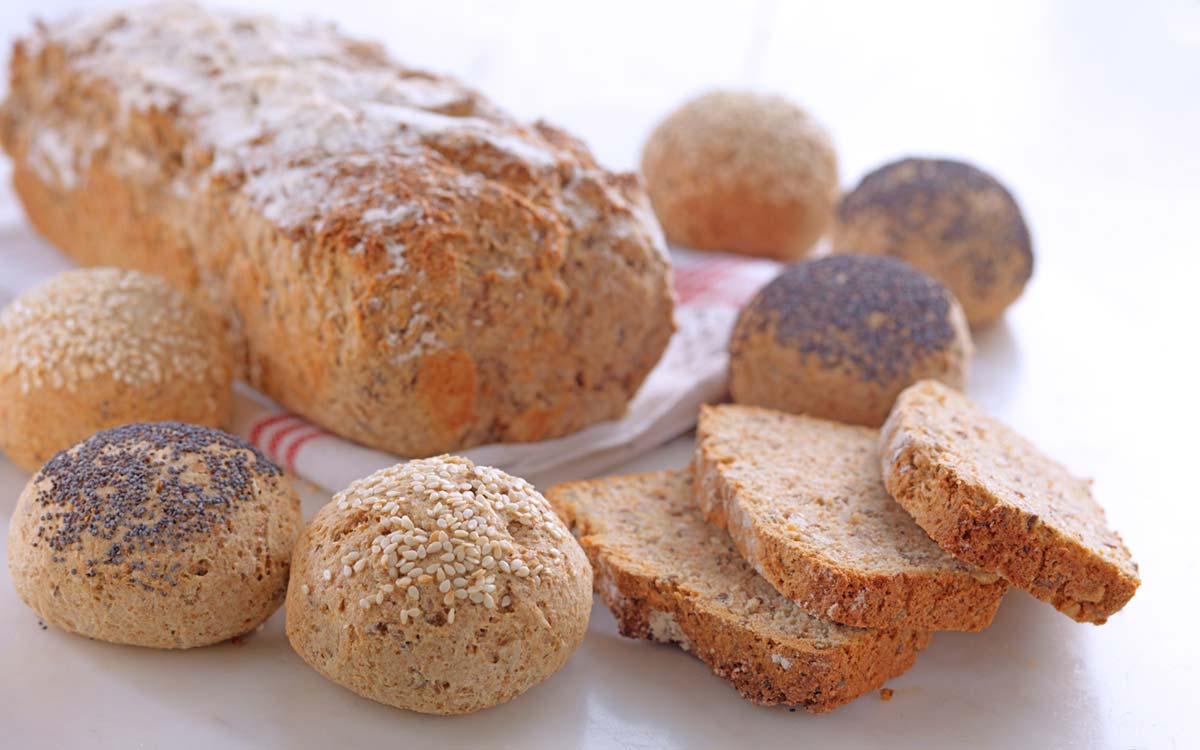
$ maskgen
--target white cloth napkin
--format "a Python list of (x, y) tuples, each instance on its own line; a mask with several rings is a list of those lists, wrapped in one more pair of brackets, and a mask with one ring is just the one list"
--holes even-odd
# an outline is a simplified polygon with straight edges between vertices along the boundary
[[(663, 356), (635, 396), (623, 418), (594, 425), (570, 435), (534, 443), (488, 444), (460, 452), (475, 461), (527, 476), (550, 471), (576, 477), (588, 477), (631, 459), (693, 428), (700, 404), (721, 398), (725, 390), (728, 361), (726, 346), (738, 306), (779, 270), (774, 262), (673, 250), (680, 306), (676, 314), (678, 329)], [(370, 449), (338, 436), (288, 412), (248, 386), (238, 384), (233, 430), (286, 468), (330, 492), (336, 492), (354, 480), (401, 461), (401, 457)], [(5, 173), (0, 178), (0, 304), (73, 264), (33, 232), (24, 220)]]

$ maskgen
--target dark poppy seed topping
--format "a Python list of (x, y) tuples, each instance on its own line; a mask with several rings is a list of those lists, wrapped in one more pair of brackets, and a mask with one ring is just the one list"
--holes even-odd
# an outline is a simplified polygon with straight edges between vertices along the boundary
[[(1009, 191), (996, 179), (974, 166), (955, 160), (919, 158), (909, 158), (887, 164), (866, 175), (855, 189), (844, 197), (837, 210), (839, 222), (848, 224), (872, 212), (884, 212), (889, 223), (889, 232), (898, 247), (911, 235), (920, 235), (931, 222), (949, 221), (939, 234), (941, 241), (957, 243), (987, 237), (987, 242), (976, 242), (979, 251), (962, 255), (960, 262), (968, 266), (973, 287), (983, 294), (1000, 280), (997, 249), (1016, 248), (1022, 258), (1020, 281), (1027, 281), (1032, 275), (1034, 262), (1031, 237), (1019, 207)], [(999, 213), (982, 214), (973, 208), (972, 196), (993, 195), (1003, 208)]]
[(956, 334), (950, 319), (951, 298), (947, 290), (936, 281), (903, 262), (886, 257), (842, 255), (823, 258), (790, 266), (758, 293), (740, 319), (735, 335), (742, 339), (758, 331), (773, 330), (775, 341), (819, 362), (822, 369), (847, 369), (864, 381), (882, 383), (902, 376), (914, 363), (950, 345)]
[(227, 526), (232, 507), (252, 496), (255, 478), (280, 476), (282, 471), (248, 443), (221, 431), (177, 422), (136, 423), (103, 431), (74, 447), (56, 454), (35, 478), (39, 485), (35, 501), (42, 511), (35, 546), (44, 543), (54, 551), (52, 562), (67, 562), (63, 552), (79, 546), (87, 537), (108, 541), (107, 549), (97, 557), (71, 569), (71, 573), (94, 577), (102, 568), (107, 576), (123, 577), (149, 591), (166, 594), (169, 587), (177, 585), (181, 564), (141, 559), (144, 553), (165, 549), (180, 551), (198, 535), (211, 533)]

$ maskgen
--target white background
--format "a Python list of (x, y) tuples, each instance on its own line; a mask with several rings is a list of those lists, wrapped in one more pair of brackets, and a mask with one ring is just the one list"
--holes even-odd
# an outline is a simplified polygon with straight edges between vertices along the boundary
[[(1011, 185), (1031, 222), (1037, 258), (1036, 278), (1004, 322), (980, 334), (970, 393), (1079, 473), (1095, 477), (1095, 491), (1141, 566), (1144, 585), (1129, 606), (1102, 628), (1075, 624), (1021, 593), (1009, 595), (992, 627), (981, 634), (938, 634), (886, 704), (873, 694), (824, 717), (753, 707), (681, 651), (619, 639), (608, 612), (597, 606), (588, 640), (561, 673), (509, 705), (460, 719), (427, 718), (375, 705), (326, 682), (289, 651), (279, 615), (248, 641), (177, 654), (115, 647), (40, 628), (0, 573), (0, 725), (5, 747), (65, 746), (128, 747), (324, 747), (373, 743), (390, 746), (599, 747), (1197, 747), (1197, 641), (1200, 509), (1196, 308), (1200, 239), (1200, 3), (913, 3), (812, 5), (796, 3), (373, 3), (304, 1), (244, 3), (337, 20), (348, 31), (384, 40), (400, 60), (457, 75), (523, 118), (543, 117), (583, 137), (610, 167), (633, 168), (648, 128), (679, 100), (711, 86), (744, 86), (788, 94), (824, 120), (836, 140), (847, 187), (877, 163), (910, 153), (965, 157), (989, 169)], [(9, 1), (0, 6), (0, 41), (24, 31), (35, 11), (49, 17), (82, 3)], [(26, 477), (0, 457), (0, 516), (6, 518)], [(634, 469), (683, 464), (689, 455), (686, 439), (642, 459)], [(309, 514), (324, 500), (309, 493)]]

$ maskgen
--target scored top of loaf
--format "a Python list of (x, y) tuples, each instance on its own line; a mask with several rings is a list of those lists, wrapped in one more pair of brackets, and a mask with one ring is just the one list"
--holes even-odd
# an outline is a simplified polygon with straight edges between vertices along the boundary
[[(602, 220), (618, 222), (608, 230), (613, 234), (649, 232), (651, 243), (665, 253), (665, 246), (644, 206), (609, 189), (604, 197), (627, 210), (621, 212), (597, 211), (593, 190), (572, 191), (572, 184), (581, 172), (601, 171), (584, 148), (567, 136), (541, 124), (523, 126), (454, 79), (398, 65), (377, 45), (343, 36), (330, 23), (284, 23), (265, 17), (208, 10), (189, 3), (162, 3), (83, 15), (40, 27), (33, 38), (23, 43), (25, 54), (36, 55), (49, 44), (61, 49), (77, 74), (106, 81), (114, 89), (122, 112), (162, 112), (179, 119), (198, 144), (185, 150), (181, 179), (202, 172), (236, 184), (254, 208), (285, 230), (308, 226), (320, 231), (323, 218), (352, 209), (353, 219), (370, 230), (421, 220), (424, 207), (378, 187), (379, 180), (363, 179), (358, 190), (342, 189), (348, 173), (372, 165), (418, 161), (432, 168), (447, 166), (457, 173), (441, 182), (443, 189), (470, 194), (495, 181), (526, 196), (545, 199), (546, 181), (562, 188), (549, 199), (576, 228)], [(34, 142), (30, 162), (70, 186), (77, 168), (87, 166), (89, 153), (104, 144), (95, 136), (45, 130)], [(393, 240), (387, 248), (396, 270), (403, 270), (403, 242)]]

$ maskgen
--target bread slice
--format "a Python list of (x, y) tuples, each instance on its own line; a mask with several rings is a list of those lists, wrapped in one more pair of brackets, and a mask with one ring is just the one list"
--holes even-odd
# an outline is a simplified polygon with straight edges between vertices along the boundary
[(1118, 534), (1108, 528), (1103, 510), (1092, 498), (1089, 481), (1072, 476), (1065, 467), (1048, 458), (1010, 428), (986, 414), (963, 395), (934, 381), (923, 381), (903, 391), (881, 433), (882, 466), (885, 484), (894, 497), (943, 548), (964, 560), (997, 573), (1078, 621), (1101, 624), (1130, 600), (1140, 583), (1137, 567)]
[(846, 703), (906, 671), (929, 640), (929, 633), (907, 629), (884, 631), (851, 628), (810, 616), (779, 595), (738, 555), (727, 534), (706, 523), (692, 501), (691, 479), (686, 473), (664, 472), (557, 485), (546, 496), (579, 538), (595, 569), (595, 589), (616, 617), (623, 636), (675, 643), (700, 659), (754, 703), (799, 705), (816, 714)]
[(845, 624), (861, 627), (930, 630), (978, 630), (989, 625), (1008, 586), (999, 576), (966, 564), (941, 550), (886, 492), (880, 477), (876, 430), (757, 407), (725, 405), (701, 408), (694, 464), (695, 498), (708, 520), (728, 530), (738, 550), (769, 583), (807, 612)]

